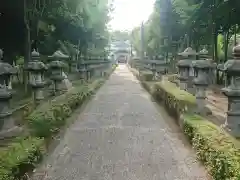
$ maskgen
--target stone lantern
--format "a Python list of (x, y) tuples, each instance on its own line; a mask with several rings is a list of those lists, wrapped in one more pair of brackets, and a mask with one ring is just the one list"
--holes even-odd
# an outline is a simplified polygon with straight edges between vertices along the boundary
[(209, 71), (211, 68), (212, 67), (210, 61), (206, 60), (198, 60), (193, 62), (193, 66), (197, 73), (196, 77), (193, 79), (193, 83), (195, 87), (195, 93), (197, 105), (197, 112), (201, 114), (204, 114), (209, 113), (208, 109), (206, 107), (206, 90), (209, 84), (208, 75), (209, 77)]
[[(210, 62), (207, 62), (211, 65), (210, 66), (208, 74), (208, 80), (209, 84), (213, 84), (215, 79), (215, 72), (214, 72), (216, 68), (216, 64), (212, 63), (212, 61), (210, 59), (209, 53), (207, 49), (205, 47), (200, 51), (199, 52), (199, 59), (202, 60), (206, 60)], [(195, 76), (197, 76), (197, 69), (195, 69)]]
[(157, 68), (156, 63), (155, 57), (154, 59), (151, 63), (151, 68), (150, 66), (153, 76), (153, 80), (156, 80), (157, 75), (156, 72), (156, 66)]
[(51, 70), (51, 74), (52, 72), (50, 79), (53, 80), (54, 84), (54, 95), (59, 94), (59, 93), (67, 91), (70, 87), (71, 85), (63, 81), (67, 78), (63, 70), (65, 66), (65, 62), (64, 64), (61, 60), (69, 58), (69, 57), (63, 54), (59, 51), (56, 51), (52, 56), (48, 56), (50, 57), (54, 60), (49, 63), (49, 67)]
[(106, 56), (106, 54), (104, 57), (99, 59), (99, 60), (101, 63), (101, 68), (100, 66), (101, 71), (101, 75), (103, 78), (106, 74), (107, 70), (109, 66), (108, 60)]
[(166, 75), (167, 67), (166, 69), (167, 62), (166, 64), (165, 57), (163, 55), (160, 55), (156, 56), (156, 73), (161, 81), (163, 76), (165, 73)]
[(197, 54), (195, 50), (194, 50), (190, 47), (189, 47), (183, 51), (184, 52), (177, 54), (181, 57), (181, 61), (180, 59), (177, 64), (179, 71), (180, 88), (183, 90), (185, 90), (191, 93), (194, 93), (193, 82), (192, 83), (194, 76), (194, 70), (192, 66), (193, 63), (196, 59)]
[(3, 56), (3, 51), (0, 49), (0, 96), (0, 140), (2, 140), (6, 138), (9, 138), (17, 136), (22, 132), (22, 128), (19, 127), (15, 125), (14, 119), (12, 119), (11, 114), (12, 116), (12, 112), (10, 108), (10, 100), (12, 97), (12, 90), (8, 88), (10, 77), (12, 75), (16, 73), (16, 69), (14, 68), (9, 64), (1, 61)]
[(233, 53), (234, 59), (230, 60), (227, 61), (224, 65), (224, 69), (225, 73), (229, 76), (231, 81), (229, 86), (222, 89), (223, 92), (226, 97), (227, 95), (228, 101), (228, 109), (227, 116), (225, 124), (225, 128), (229, 133), (238, 138), (240, 137), (240, 77), (240, 45), (237, 46), (233, 48)]
[(80, 57), (80, 69), (79, 67), (80, 78), (86, 80), (87, 76), (87, 73), (86, 75), (87, 71), (85, 64), (84, 57), (82, 54)]
[(209, 58), (209, 53), (207, 49), (205, 48), (204, 48), (200, 51), (199, 51), (198, 55), (199, 53), (199, 58), (204, 60)]
[(34, 50), (31, 54), (31, 58), (32, 58), (30, 62), (29, 62), (27, 66), (27, 70), (28, 70), (30, 74), (29, 74), (31, 78), (30, 85), (32, 86), (33, 92), (33, 98), (36, 105), (37, 105), (41, 102), (40, 101), (44, 99), (42, 88), (44, 88), (45, 83), (44, 82), (42, 78), (42, 75), (43, 73), (47, 68), (43, 62), (39, 61), (40, 57), (40, 54)]

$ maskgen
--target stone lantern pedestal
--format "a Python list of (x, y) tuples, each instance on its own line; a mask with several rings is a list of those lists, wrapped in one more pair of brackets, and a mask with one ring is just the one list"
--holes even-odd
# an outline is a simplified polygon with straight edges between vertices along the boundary
[(59, 51), (57, 51), (51, 56), (50, 57), (54, 59), (52, 60), (54, 61), (50, 62), (49, 67), (50, 68), (52, 73), (50, 78), (53, 80), (54, 84), (54, 90), (53, 94), (55, 95), (60, 94), (63, 92), (65, 92), (72, 88), (72, 84), (68, 79), (66, 75), (63, 70), (64, 66), (65, 68), (65, 62), (64, 64), (61, 60), (69, 58), (69, 57), (63, 54)]
[(156, 80), (157, 78), (156, 67), (156, 63), (154, 60), (151, 64), (151, 69), (153, 76), (153, 80)]
[(178, 77), (180, 82), (179, 85), (181, 90), (183, 90), (187, 91), (188, 87), (189, 74), (189, 70), (190, 68), (191, 62), (187, 61), (189, 60), (182, 60), (184, 59), (180, 60), (177, 64), (178, 70), (179, 71), (178, 76), (180, 77)]
[(86, 72), (87, 81), (91, 80), (91, 78), (94, 73), (95, 72), (92, 72), (90, 65), (88, 62), (89, 62), (93, 59), (90, 57), (86, 57), (86, 62), (85, 66), (87, 71)]
[(94, 68), (96, 78), (97, 77), (103, 77), (104, 75), (104, 67), (101, 65), (104, 63), (102, 63), (104, 60), (104, 58), (100, 56), (96, 58), (96, 62), (97, 60), (96, 64), (96, 68)]
[(225, 73), (229, 76), (231, 81), (229, 86), (222, 89), (223, 93), (227, 96), (228, 100), (228, 109), (227, 116), (224, 127), (229, 133), (238, 138), (240, 137), (240, 81), (239, 76), (240, 78), (240, 45), (239, 45), (233, 48), (233, 50), (234, 60), (228, 60), (224, 65), (224, 69)]
[(209, 84), (208, 75), (209, 77), (209, 71), (211, 67), (211, 65), (209, 61), (205, 60), (198, 60), (194, 62), (193, 65), (194, 68), (197, 73), (196, 77), (194, 78), (193, 83), (194, 83), (196, 92), (195, 93), (197, 105), (197, 112), (201, 114), (205, 115), (210, 113), (210, 111), (206, 106), (206, 90)]
[(87, 80), (86, 71), (87, 73), (87, 71), (84, 65), (81, 65), (83, 66), (79, 69), (80, 77), (82, 80)]
[(44, 98), (43, 92), (42, 90), (44, 87), (45, 83), (42, 78), (42, 75), (45, 70), (47, 70), (47, 68), (44, 63), (39, 61), (40, 57), (40, 54), (34, 50), (31, 55), (32, 57), (32, 61), (29, 62), (27, 68), (27, 69), (30, 73), (31, 80), (30, 85), (32, 86), (33, 92), (33, 98), (35, 105), (41, 104), (40, 103)]
[(160, 55), (158, 56), (157, 56), (155, 61), (156, 63), (156, 72), (155, 79), (163, 80), (162, 79), (164, 75), (165, 75), (167, 70), (166, 71), (167, 67), (166, 68), (167, 64), (165, 60), (164, 56)]
[(180, 88), (187, 91), (192, 94), (195, 94), (195, 91), (193, 85), (193, 80), (195, 76), (194, 75), (194, 70), (192, 66), (193, 62), (194, 61), (196, 60), (196, 56), (197, 54), (195, 50), (194, 50), (190, 47), (188, 47), (188, 48), (184, 50), (184, 52), (178, 54), (182, 59), (178, 61), (177, 65), (179, 70), (179, 76), (180, 84)]
[[(204, 60), (208, 61), (208, 63), (210, 66), (208, 73), (208, 81), (209, 85), (213, 84), (215, 79), (215, 76), (216, 64), (215, 64), (209, 59), (211, 58), (207, 49), (205, 48), (204, 48), (200, 51), (199, 52), (199, 58), (200, 60)], [(197, 71), (196, 74), (197, 76)]]
[(22, 128), (15, 125), (15, 122), (11, 115), (12, 115), (12, 111), (9, 104), (12, 97), (12, 89), (11, 91), (8, 87), (8, 83), (11, 75), (16, 73), (16, 71), (10, 64), (2, 62), (1, 60), (3, 56), (3, 52), (0, 48), (0, 80), (1, 78), (0, 87), (0, 140), (4, 140), (7, 138), (15, 137), (19, 135), (22, 131)]
[(86, 66), (84, 62), (84, 58), (81, 54), (80, 59), (79, 67), (80, 66), (79, 68), (80, 78), (84, 80), (87, 80), (87, 70)]

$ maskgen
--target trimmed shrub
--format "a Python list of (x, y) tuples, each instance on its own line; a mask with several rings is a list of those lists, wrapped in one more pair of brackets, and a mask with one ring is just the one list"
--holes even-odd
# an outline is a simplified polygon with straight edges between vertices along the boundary
[(130, 69), (130, 70), (137, 79), (139, 79), (139, 74), (137, 70), (133, 68)]
[(19, 179), (24, 176), (24, 174), (30, 170), (33, 170), (36, 166), (36, 165), (42, 158), (45, 151), (44, 144), (44, 140), (39, 138), (27, 137), (29, 138), (21, 138), (17, 139), (14, 143), (11, 143), (8, 147), (2, 148), (0, 148), (0, 180), (14, 180)]
[(201, 117), (196, 115), (185, 115), (183, 119), (184, 119), (184, 124), (183, 128), (185, 133), (189, 139), (193, 147), (197, 153), (197, 157), (204, 163), (214, 179), (217, 180), (223, 180), (227, 179), (232, 180), (240, 180), (240, 153), (239, 149), (240, 147), (240, 143), (235, 139), (219, 127), (215, 125)]
[(151, 81), (141, 81), (141, 83), (144, 89), (146, 89), (152, 96), (153, 94), (153, 86), (155, 82), (153, 81), (149, 82)]
[(55, 133), (59, 132), (60, 128), (64, 125), (65, 125), (67, 117), (69, 117), (74, 110), (83, 103), (86, 98), (93, 94), (98, 87), (100, 87), (104, 81), (103, 79), (101, 80), (97, 80), (88, 85), (86, 84), (79, 87), (76, 87), (66, 93), (59, 96), (55, 98), (54, 99), (44, 103), (30, 114), (27, 118), (28, 124), (30, 131), (31, 134), (38, 137), (43, 137), (45, 138), (50, 137)]
[(179, 118), (182, 113), (188, 112), (192, 112), (196, 106), (196, 101), (195, 96), (194, 96), (187, 92), (183, 90), (180, 90), (175, 84), (168, 81), (162, 81), (164, 82), (159, 82), (154, 84), (153, 90), (153, 94), (156, 99), (156, 100), (161, 101), (163, 102), (170, 114), (176, 118)]

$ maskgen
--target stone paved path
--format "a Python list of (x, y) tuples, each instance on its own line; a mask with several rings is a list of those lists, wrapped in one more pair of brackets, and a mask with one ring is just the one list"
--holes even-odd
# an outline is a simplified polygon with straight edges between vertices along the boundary
[(179, 138), (178, 133), (172, 131), (171, 128), (151, 101), (147, 93), (124, 65), (120, 65), (115, 72), (105, 84), (98, 92), (91, 102), (87, 106), (72, 126), (70, 126), (61, 142), (44, 165), (33, 177), (34, 180), (204, 180), (208, 179), (207, 174), (202, 166), (196, 161), (194, 153), (185, 146)]

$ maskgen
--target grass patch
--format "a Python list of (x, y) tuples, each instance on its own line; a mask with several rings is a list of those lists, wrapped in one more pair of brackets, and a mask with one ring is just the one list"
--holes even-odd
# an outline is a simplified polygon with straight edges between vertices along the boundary
[(44, 140), (39, 138), (32, 137), (28, 137), (26, 138), (20, 138), (16, 140), (7, 147), (3, 148), (0, 148), (0, 180), (14, 180), (19, 179), (24, 176), (26, 172), (35, 168), (37, 163), (41, 160), (45, 151), (44, 144)]
[(42, 137), (46, 138), (50, 137), (54, 134), (59, 132), (60, 128), (65, 125), (66, 121), (67, 118), (71, 115), (73, 111), (77, 108), (84, 102), (86, 98), (92, 95), (95, 91), (104, 81), (103, 79), (99, 80), (95, 80), (90, 84), (82, 84), (81, 86), (73, 88), (73, 89), (49, 101), (42, 104), (27, 117), (29, 128), (31, 134), (38, 137)]

